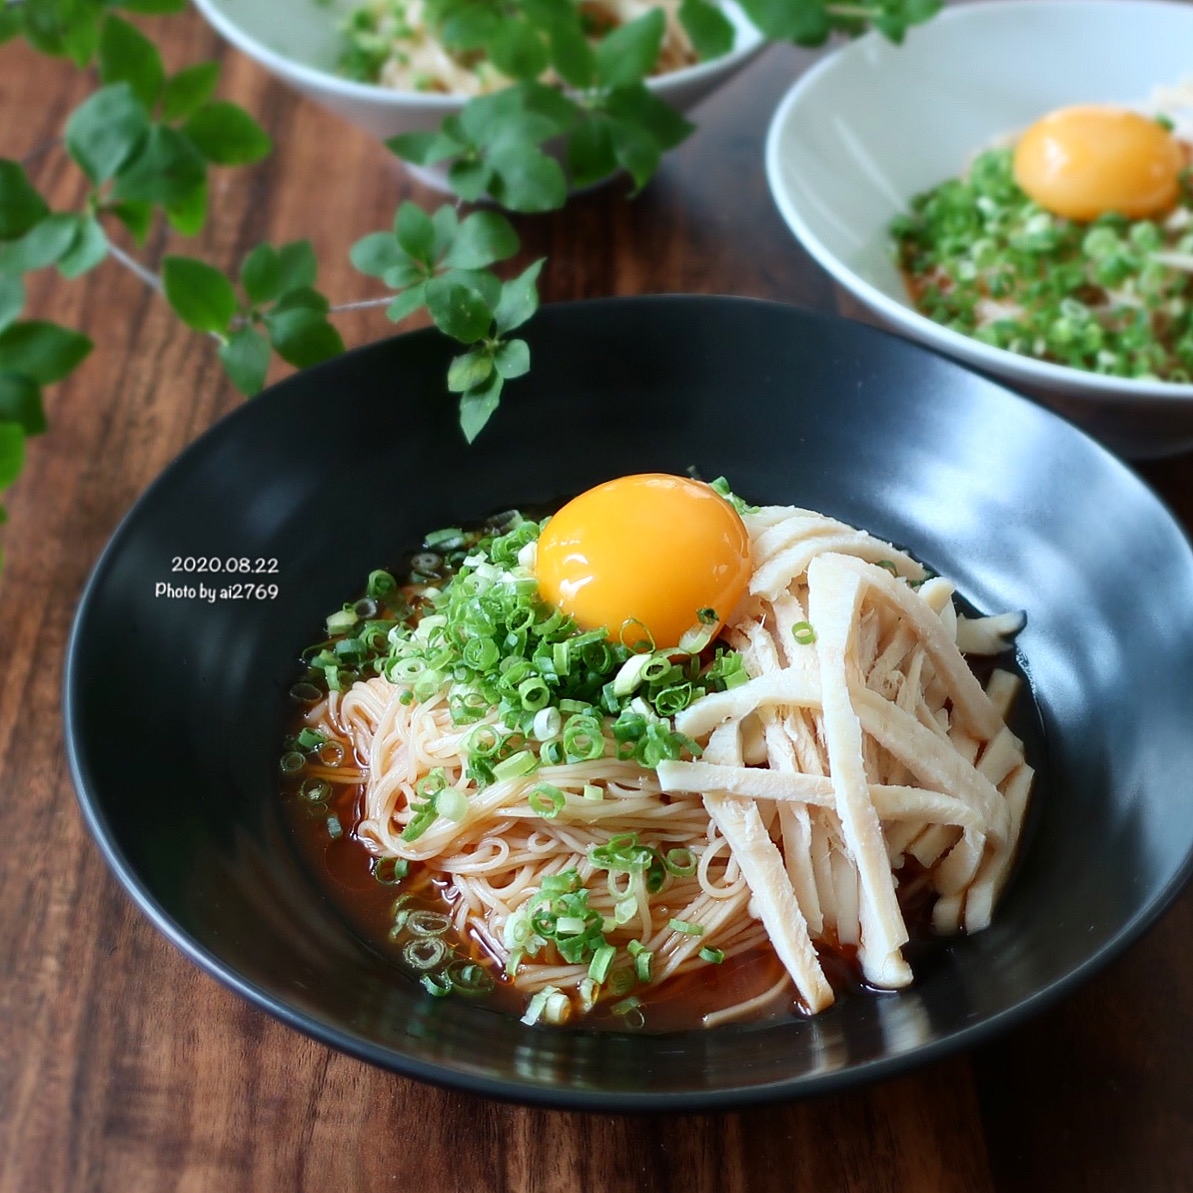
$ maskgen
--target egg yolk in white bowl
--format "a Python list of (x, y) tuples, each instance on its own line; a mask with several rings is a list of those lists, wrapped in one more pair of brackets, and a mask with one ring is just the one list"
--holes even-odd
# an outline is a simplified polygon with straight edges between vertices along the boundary
[(1179, 192), (1179, 174), (1186, 161), (1181, 145), (1162, 124), (1142, 114), (1106, 106), (1084, 105), (1056, 110), (1029, 127), (1019, 141), (1014, 154), (1014, 178), (1030, 198), (1055, 215), (1086, 222), (1112, 211), (1136, 220), (1163, 215), (1176, 203)]
[(605, 628), (613, 639), (631, 646), (649, 636), (656, 648), (676, 647), (685, 632), (703, 623), (720, 626), (743, 596), (751, 571), (750, 540), (743, 521), (731, 504), (703, 482), (664, 474), (640, 474), (603, 483), (567, 503), (550, 520), (539, 537), (534, 568), (542, 597), (573, 618), (583, 630)]

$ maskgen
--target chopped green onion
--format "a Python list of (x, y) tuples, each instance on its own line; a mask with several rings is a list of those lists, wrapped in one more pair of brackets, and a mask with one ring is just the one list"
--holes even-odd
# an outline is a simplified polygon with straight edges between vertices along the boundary
[(791, 629), (792, 636), (797, 644), (802, 645), (810, 645), (815, 643), (817, 636), (814, 627), (807, 621), (801, 621), (794, 624)]
[(317, 804), (325, 802), (331, 794), (332, 790), (330, 783), (323, 779), (307, 778), (299, 788), (299, 797), (313, 804)]
[(406, 859), (391, 857), (375, 858), (371, 864), (371, 873), (375, 880), (386, 885), (393, 885), (399, 882), (407, 876), (409, 864)]
[(310, 751), (323, 744), (327, 740), (324, 735), (308, 728), (303, 728), (297, 737), (297, 742), (300, 748), (304, 750)]
[(468, 798), (465, 792), (457, 787), (446, 787), (439, 792), (435, 800), (435, 808), (438, 814), (457, 823), (463, 821), (467, 813), (468, 807)]
[(333, 813), (327, 817), (327, 827), (329, 835), (333, 840), (337, 839), (343, 835), (343, 827), (337, 815)]
[(424, 973), (420, 979), (420, 984), (432, 995), (436, 997), (444, 997), (450, 994), (453, 988), (452, 982), (443, 974)]
[(698, 955), (701, 959), (709, 963), (718, 965), (724, 962), (725, 956), (724, 951), (718, 948), (707, 946), (700, 949)]
[(289, 693), (292, 699), (303, 704), (313, 704), (322, 699), (323, 694), (318, 687), (306, 681), (297, 683), (290, 688)]
[(604, 945), (595, 951), (589, 966), (588, 974), (594, 981), (601, 983), (605, 981), (616, 953), (616, 948), (611, 945)]
[(683, 847), (669, 849), (664, 858), (666, 868), (671, 874), (682, 877), (690, 876), (696, 872), (697, 866), (697, 860), (692, 850)]
[(343, 745), (336, 741), (326, 741), (318, 747), (316, 754), (319, 761), (325, 766), (332, 768), (338, 767), (344, 762), (345, 752)]
[(429, 910), (416, 910), (409, 915), (407, 922), (408, 929), (416, 935), (424, 937), (431, 937), (440, 936), (451, 928), (451, 920), (449, 916), (443, 913)]
[(307, 763), (306, 755), (296, 751), (291, 751), (282, 755), (279, 763), (281, 771), (285, 774), (294, 774), (304, 769)]
[(678, 933), (694, 936), (701, 936), (704, 932), (704, 926), (699, 924), (675, 918), (669, 919), (669, 927), (674, 931)]
[(353, 609), (344, 609), (329, 616), (326, 620), (326, 627), (329, 635), (334, 635), (345, 632), (355, 626), (359, 619)]
[(376, 570), (370, 573), (367, 583), (367, 595), (374, 600), (380, 600), (396, 590), (398, 586), (396, 580), (389, 572), (382, 570)]
[(491, 992), (495, 985), (494, 980), (485, 967), (475, 962), (459, 958), (448, 965), (445, 972), (454, 992), (467, 996), (482, 996)]
[(583, 798), (589, 800), (596, 801), (600, 801), (604, 799), (604, 790), (601, 786), (593, 784), (585, 784), (583, 788)]
[(433, 969), (441, 963), (447, 954), (448, 948), (444, 941), (437, 936), (432, 936), (410, 941), (403, 950), (402, 957), (415, 970), (425, 971)]
[(528, 805), (538, 816), (553, 820), (566, 805), (566, 797), (560, 788), (542, 782), (530, 791), (528, 798)]
[(533, 772), (538, 768), (539, 760), (531, 750), (521, 750), (498, 762), (493, 768), (495, 778), (500, 781), (508, 779), (522, 777)]
[(634, 957), (635, 974), (639, 982), (646, 983), (651, 982), (651, 972), (653, 957), (653, 952), (643, 949)]

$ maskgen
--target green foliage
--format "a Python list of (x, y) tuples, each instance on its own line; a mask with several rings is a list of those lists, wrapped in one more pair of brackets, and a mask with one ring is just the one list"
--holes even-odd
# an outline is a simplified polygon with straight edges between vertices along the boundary
[(178, 256), (167, 256), (163, 262), (163, 279), (166, 297), (174, 311), (185, 324), (197, 331), (223, 334), (227, 332), (238, 308), (235, 289), (223, 273), (199, 260)]
[(519, 237), (504, 216), (489, 210), (475, 211), (460, 221), (453, 206), (445, 205), (429, 215), (412, 202), (404, 202), (397, 212), (392, 231), (374, 233), (359, 240), (350, 251), (351, 261), (364, 274), (380, 278), (396, 292), (387, 314), (396, 322), (425, 307), (435, 325), (444, 333), (470, 348), (452, 361), (448, 376), (448, 391), (460, 395), (460, 424), (469, 441), (476, 437), (498, 405), (504, 381), (524, 374), (529, 369), (529, 349), (523, 340), (506, 341), (505, 334), (530, 318), (539, 303), (535, 283), (543, 262), (536, 262), (514, 280), (504, 283), (486, 267), (518, 253)]
[[(108, 240), (113, 221), (142, 244), (160, 219), (182, 235), (197, 235), (208, 217), (209, 167), (256, 163), (272, 149), (267, 132), (242, 108), (216, 98), (219, 64), (201, 61), (168, 75), (154, 42), (123, 15), (180, 13), (186, 0), (0, 0), (0, 44), (19, 35), (40, 52), (96, 68), (100, 85), (66, 120), (64, 146), (91, 186), (78, 211), (52, 212), (18, 162), (0, 159), (0, 490), (13, 483), (24, 461), (25, 439), (46, 429), (42, 387), (67, 377), (92, 348), (87, 336), (47, 321), (21, 320), (26, 298), (24, 273), (55, 266), (66, 279), (82, 276), (113, 253), (145, 274)], [(655, 9), (620, 27), (598, 29), (572, 0), (427, 0), (428, 21), (449, 49), (492, 64), (512, 85), (471, 100), (435, 130), (397, 137), (389, 146), (407, 162), (443, 166), (452, 189), (466, 203), (487, 198), (515, 213), (544, 212), (562, 207), (570, 190), (624, 170), (637, 192), (651, 180), (664, 154), (689, 135), (693, 127), (648, 88), (664, 36), (664, 14)], [(510, 335), (536, 312), (541, 259), (504, 282), (489, 268), (518, 254), (519, 238), (505, 217), (488, 208), (460, 216), (451, 204), (429, 212), (403, 202), (390, 229), (358, 239), (349, 254), (357, 269), (390, 287), (387, 316), (397, 322), (425, 308), (436, 326), (466, 349), (451, 361), (446, 388), (458, 397), (461, 429), (471, 442), (499, 405), (504, 385), (530, 370), (527, 341)], [(311, 244), (303, 239), (283, 245), (258, 244), (241, 262), (237, 280), (193, 256), (166, 256), (159, 285), (182, 323), (219, 341), (218, 357), (232, 382), (248, 396), (263, 388), (273, 354), (302, 369), (343, 351), (328, 299), (314, 287), (319, 267)], [(836, 30), (853, 35), (872, 25), (893, 40), (937, 11), (941, 0), (740, 0), (747, 15), (768, 38), (818, 46)], [(700, 58), (714, 58), (733, 47), (734, 28), (715, 0), (682, 0), (678, 16)], [(349, 63), (356, 77), (371, 77), (389, 52), (374, 38), (376, 17), (363, 10), (353, 18), (360, 41)], [(566, 93), (540, 80), (550, 70), (570, 88)]]
[(22, 167), (16, 161), (0, 160), (0, 242), (21, 236), (48, 214), (47, 205), (29, 181)]

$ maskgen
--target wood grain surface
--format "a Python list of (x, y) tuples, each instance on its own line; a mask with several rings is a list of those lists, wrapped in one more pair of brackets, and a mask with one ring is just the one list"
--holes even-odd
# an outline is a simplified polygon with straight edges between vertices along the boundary
[[(1186, 892), (1139, 944), (1063, 1004), (983, 1049), (853, 1093), (743, 1113), (705, 1116), (616, 1117), (529, 1110), (426, 1087), (379, 1071), (301, 1037), (244, 1003), (192, 966), (150, 926), (117, 886), (83, 826), (65, 761), (60, 700), (63, 661), (74, 608), (90, 568), (124, 511), (175, 454), (239, 400), (222, 377), (209, 340), (185, 331), (150, 289), (111, 262), (73, 285), (44, 270), (30, 285), (30, 311), (84, 329), (98, 344), (86, 366), (48, 396), (51, 433), (31, 445), (27, 470), (12, 494), (0, 586), (0, 1189), (5, 1193), (297, 1193), (350, 1190), (720, 1193), (835, 1190), (922, 1193), (1193, 1190), (1193, 893)], [(634, 203), (615, 185), (577, 199), (564, 213), (519, 221), (527, 258), (551, 254), (541, 287), (550, 301), (609, 294), (686, 291), (757, 295), (833, 310), (834, 289), (783, 227), (765, 188), (761, 145), (773, 105), (810, 56), (774, 49), (698, 112), (700, 130)], [(427, 197), (381, 146), (291, 93), (217, 40), (194, 12), (151, 24), (172, 68), (213, 55), (225, 63), (224, 93), (255, 111), (278, 143), (274, 155), (256, 168), (216, 172), (213, 218), (197, 251), (230, 267), (256, 242), (311, 236), (323, 265), (322, 286), (338, 302), (375, 293), (347, 263), (347, 247), (363, 233), (385, 226), (402, 196)], [(79, 202), (82, 178), (52, 142), (90, 84), (76, 72), (11, 44), (0, 49), (0, 156), (23, 159), (57, 210)], [(1193, 484), (1187, 457), (1142, 469), (1187, 527), (1193, 525)], [(375, 310), (340, 320), (350, 345), (390, 333)], [(139, 254), (153, 264), (171, 244), (159, 234)]]

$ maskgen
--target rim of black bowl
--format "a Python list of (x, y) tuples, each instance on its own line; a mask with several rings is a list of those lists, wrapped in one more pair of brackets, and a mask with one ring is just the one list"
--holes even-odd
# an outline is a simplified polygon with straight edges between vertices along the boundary
[[(838, 1070), (763, 1083), (683, 1092), (653, 1092), (584, 1090), (462, 1072), (445, 1064), (431, 1064), (325, 1024), (269, 994), (193, 939), (165, 911), (116, 844), (89, 771), (76, 743), (75, 724), (81, 717), (82, 696), (76, 679), (81, 631), (85, 616), (131, 523), (172, 471), (248, 410), (283, 398), (290, 376), (218, 419), (170, 461), (123, 515), (97, 559), (81, 593), (68, 642), (63, 681), (64, 726), (67, 758), (81, 812), (102, 856), (136, 906), (184, 956), (237, 995), (298, 1032), (350, 1056), (403, 1076), (441, 1087), (505, 1101), (563, 1111), (578, 1110), (607, 1113), (669, 1113), (722, 1111), (832, 1093), (910, 1072), (986, 1042), (1048, 1009), (1115, 961), (1164, 914), (1193, 875), (1193, 849), (1165, 885), (1084, 962), (1009, 1008), (903, 1053), (852, 1063)], [(1104, 456), (1106, 465), (1120, 470), (1168, 515), (1193, 553), (1193, 538), (1164, 502), (1129, 466), (1065, 418), (1016, 393), (1003, 382), (928, 347), (872, 325), (772, 300), (718, 295), (664, 294), (610, 297), (549, 304), (543, 310), (597, 312), (608, 306), (719, 303), (797, 311), (801, 318), (827, 325), (847, 324), (864, 337), (879, 337), (914, 353), (934, 357), (952, 369), (976, 376), (1044, 417), (1063, 424)], [(344, 360), (368, 354), (391, 340), (440, 336), (435, 328), (425, 328), (365, 344), (303, 373), (306, 377), (333, 370)]]

